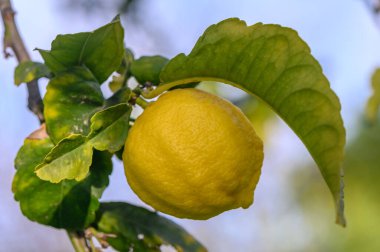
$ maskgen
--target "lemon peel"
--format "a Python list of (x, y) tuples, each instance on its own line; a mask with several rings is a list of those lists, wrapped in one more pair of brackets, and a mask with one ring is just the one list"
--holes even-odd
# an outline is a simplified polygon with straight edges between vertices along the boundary
[(248, 208), (253, 202), (254, 192), (260, 176), (263, 157), (263, 144), (249, 121), (241, 111), (231, 103), (217, 96), (195, 89), (190, 88), (170, 91), (160, 96), (158, 100), (149, 105), (142, 114), (138, 117), (130, 131), (126, 142), (123, 157), (125, 172), (129, 185), (141, 200), (161, 212), (181, 218), (200, 219), (208, 219), (225, 211), (241, 207)]

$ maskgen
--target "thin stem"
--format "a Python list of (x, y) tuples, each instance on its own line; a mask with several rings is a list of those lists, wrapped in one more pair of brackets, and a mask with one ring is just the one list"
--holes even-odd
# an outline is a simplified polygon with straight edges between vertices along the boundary
[(92, 239), (92, 238), (88, 240), (90, 245), (91, 251), (94, 251), (95, 252), (96, 250), (95, 244), (94, 243)]
[(155, 97), (166, 91), (175, 86), (179, 84), (176, 82), (172, 82), (172, 83), (161, 85), (152, 90), (145, 90), (142, 92), (142, 96), (145, 98), (150, 99)]
[(86, 233), (88, 237), (92, 238), (93, 237), (97, 240), (102, 247), (103, 248), (107, 248), (109, 247), (109, 243), (107, 242), (107, 238), (114, 238), (118, 237), (114, 234), (108, 234), (100, 232), (94, 228), (92, 227), (90, 227), (86, 229)]
[(67, 231), (67, 233), (75, 251), (78, 252), (90, 252), (89, 247), (88, 249), (87, 244), (86, 239), (84, 235), (81, 235), (77, 232), (75, 232)]
[(380, 26), (379, 19), (378, 19), (380, 11), (380, 1), (378, 0), (374, 2), (375, 1), (367, 0), (363, 0), (366, 5), (368, 9), (371, 13), (377, 26)]
[(223, 83), (234, 85), (234, 83), (230, 82), (227, 80), (221, 78), (205, 76), (198, 76), (194, 77), (182, 79), (181, 79), (171, 82), (164, 83), (156, 87), (155, 89), (151, 90), (143, 90), (142, 94), (141, 94), (144, 98), (149, 99), (153, 98), (174, 87), (179, 85), (193, 83), (193, 82), (210, 81), (222, 82)]
[(145, 109), (150, 103), (140, 97), (139, 96), (136, 100), (136, 104), (140, 106), (141, 108)]
[[(4, 26), (3, 51), (6, 59), (12, 55), (6, 50), (11, 49), (16, 57), (19, 63), (32, 60), (31, 59), (21, 37), (15, 22), (15, 12), (12, 7), (10, 0), (0, 0), (0, 6), (1, 14)], [(41, 96), (37, 81), (32, 81), (27, 84), (28, 96), (28, 107), (39, 119), (40, 123), (44, 123), (43, 109), (43, 105)]]

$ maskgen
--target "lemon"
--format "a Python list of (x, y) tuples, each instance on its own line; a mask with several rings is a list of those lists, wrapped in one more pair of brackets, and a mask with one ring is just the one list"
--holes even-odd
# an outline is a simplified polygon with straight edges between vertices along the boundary
[(263, 158), (263, 147), (261, 139), (257, 136), (254, 129), (249, 121), (239, 109), (228, 101), (214, 95), (195, 89), (188, 88), (170, 91), (160, 96), (157, 101), (149, 105), (137, 119), (131, 129), (127, 138), (123, 155), (123, 159), (126, 177), (133, 191), (146, 203), (161, 212), (181, 218), (200, 219), (207, 219), (228, 210), (241, 207), (248, 208), (253, 202), (253, 194), (259, 179)]

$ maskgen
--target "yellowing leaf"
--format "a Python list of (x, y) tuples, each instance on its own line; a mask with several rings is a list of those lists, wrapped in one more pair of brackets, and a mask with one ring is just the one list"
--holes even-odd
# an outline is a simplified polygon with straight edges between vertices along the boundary
[(102, 151), (108, 151), (112, 153), (122, 148), (128, 133), (129, 123), (129, 116), (131, 111), (131, 107), (125, 103), (113, 106), (98, 112), (91, 118), (91, 131), (88, 136), (73, 134), (61, 140), (46, 156), (43, 161), (35, 168), (37, 176), (41, 179), (49, 181), (53, 183), (58, 183), (65, 179), (74, 179), (78, 181), (85, 179), (89, 172), (93, 154), (93, 148)]
[(43, 64), (38, 62), (27, 61), (19, 64), (16, 68), (14, 74), (14, 81), (17, 86), (21, 84), (22, 83), (27, 83), (40, 78), (45, 77), (50, 77), (51, 73), (50, 72), (46, 65)]
[(47, 91), (44, 98), (44, 112), (48, 133), (54, 143), (57, 143), (66, 137), (72, 134), (76, 134), (87, 135), (90, 130), (90, 119), (96, 111), (100, 110), (104, 104), (105, 101), (99, 85), (95, 78), (88, 69), (81, 67), (77, 67), (68, 72), (60, 73), (50, 81), (47, 87)]
[(53, 183), (57, 183), (64, 179), (75, 179), (79, 181), (83, 180), (88, 173), (92, 160), (92, 155), (93, 153), (92, 146), (86, 143), (86, 138), (80, 135), (71, 135), (60, 142), (49, 152), (45, 158), (43, 163), (36, 167), (36, 173), (39, 178), (43, 180), (48, 180)]

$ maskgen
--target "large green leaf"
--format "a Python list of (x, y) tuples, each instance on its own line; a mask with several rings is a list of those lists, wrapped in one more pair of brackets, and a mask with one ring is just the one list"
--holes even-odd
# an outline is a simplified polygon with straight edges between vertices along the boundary
[(49, 134), (54, 143), (57, 143), (64, 138), (72, 134), (78, 134), (87, 135), (90, 130), (90, 117), (104, 105), (104, 99), (101, 90), (97, 81), (88, 69), (81, 67), (77, 67), (68, 72), (61, 73), (51, 80), (47, 87), (47, 91), (44, 98), (44, 114)]
[(50, 77), (51, 73), (50, 72), (46, 65), (42, 64), (43, 63), (28, 61), (27, 61), (20, 63), (16, 68), (14, 74), (14, 81), (16, 85), (20, 85), (22, 83), (27, 83), (40, 78), (45, 77)]
[(162, 244), (173, 246), (177, 251), (196, 252), (206, 251), (206, 249), (188, 233), (178, 225), (154, 212), (148, 211), (147, 209), (120, 202), (112, 202), (108, 203), (101, 203), (100, 207), (97, 213), (97, 221), (93, 224), (98, 230), (107, 234), (112, 234), (117, 236), (106, 240), (110, 245), (119, 251), (131, 251), (131, 247), (135, 251), (159, 251)]
[(376, 69), (372, 76), (372, 90), (373, 92), (367, 103), (366, 114), (367, 118), (370, 123), (375, 123), (378, 116), (380, 104), (380, 69)]
[(131, 107), (125, 103), (110, 107), (96, 113), (91, 119), (91, 131), (87, 137), (76, 134), (71, 135), (61, 140), (46, 156), (42, 162), (36, 168), (36, 175), (43, 180), (47, 180), (53, 183), (57, 183), (65, 179), (74, 179), (81, 182), (88, 174), (92, 158), (93, 148), (102, 151), (106, 150), (112, 153), (122, 148), (125, 142), (127, 136), (129, 125), (129, 118), (131, 111)]
[(39, 49), (39, 51), (49, 69), (55, 74), (66, 71), (75, 66), (86, 66), (93, 74), (99, 83), (103, 82), (115, 71), (119, 68), (124, 54), (124, 45), (123, 41), (124, 37), (124, 32), (118, 16), (112, 22), (91, 32), (85, 32), (73, 34), (58, 35), (52, 43), (50, 51), (42, 50)]
[(49, 138), (45, 139), (26, 139), (16, 158), (15, 163), (17, 171), (13, 181), (12, 188), (16, 200), (20, 202), (20, 206), (24, 215), (33, 221), (58, 228), (73, 229), (82, 229), (90, 224), (95, 219), (95, 213), (99, 206), (99, 199), (108, 184), (108, 176), (111, 172), (112, 168), (111, 155), (105, 152), (98, 152), (94, 153), (91, 169), (90, 173), (85, 180), (78, 182), (71, 180), (65, 180), (57, 184), (55, 184), (39, 179), (34, 171), (34, 167), (39, 164), (54, 145)]
[(179, 54), (166, 65), (160, 75), (162, 84), (152, 92), (143, 94), (146, 98), (151, 98), (177, 85), (194, 82), (208, 80), (221, 82), (235, 86), (258, 97), (272, 108), (293, 130), (303, 142), (316, 162), (335, 199), (337, 214), (337, 222), (344, 225), (343, 202), (342, 161), (345, 142), (345, 131), (340, 113), (341, 108), (339, 100), (332, 90), (318, 63), (311, 54), (308, 46), (297, 34), (294, 30), (276, 25), (264, 25), (260, 23), (248, 27), (245, 22), (238, 19), (228, 19), (208, 28), (198, 41), (189, 55)]

